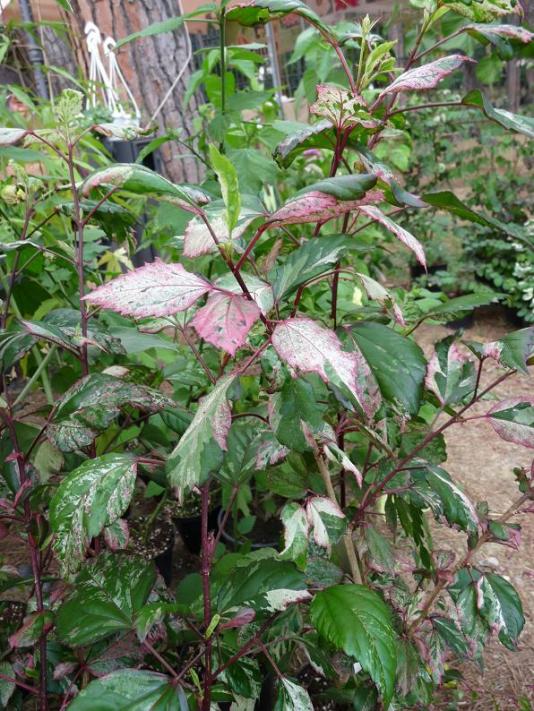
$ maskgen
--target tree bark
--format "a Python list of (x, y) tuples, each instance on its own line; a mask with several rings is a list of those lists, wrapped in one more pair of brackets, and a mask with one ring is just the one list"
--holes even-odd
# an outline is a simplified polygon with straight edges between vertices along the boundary
[[(142, 111), (144, 124), (150, 119), (186, 61), (187, 49), (185, 30), (182, 28), (174, 32), (143, 38), (126, 45), (118, 51), (118, 61), (128, 83)], [(118, 40), (155, 22), (164, 21), (179, 14), (177, 3), (171, 0), (72, 0), (73, 14), (70, 20), (76, 24), (74, 28), (79, 37), (84, 37), (84, 26), (87, 21), (92, 21), (99, 27), (103, 38), (109, 35)], [(156, 119), (157, 126), (162, 134), (171, 129), (181, 129), (184, 141), (193, 134), (192, 121), (197, 109), (195, 96), (187, 108), (181, 103), (192, 70), (189, 66)], [(164, 144), (161, 151), (165, 175), (177, 182), (198, 182), (202, 176), (202, 167), (195, 158), (188, 156), (189, 151), (175, 142)]]

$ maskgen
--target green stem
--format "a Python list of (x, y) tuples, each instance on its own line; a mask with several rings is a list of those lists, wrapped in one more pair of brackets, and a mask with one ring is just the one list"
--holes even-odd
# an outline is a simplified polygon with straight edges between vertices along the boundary
[(33, 386), (39, 377), (42, 376), (42, 382), (49, 404), (53, 405), (53, 395), (51, 389), (49, 380), (45, 368), (57, 349), (57, 346), (53, 345), (52, 346), (44, 358), (42, 358), (36, 347), (34, 350), (34, 358), (38, 353), (41, 360), (37, 368), (20, 393), (13, 404), (14, 407), (24, 400), (25, 396)]

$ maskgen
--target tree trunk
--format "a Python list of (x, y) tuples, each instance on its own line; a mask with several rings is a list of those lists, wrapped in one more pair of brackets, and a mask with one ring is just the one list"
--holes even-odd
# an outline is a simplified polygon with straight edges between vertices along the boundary
[[(177, 31), (140, 39), (121, 48), (118, 53), (118, 62), (133, 93), (142, 111), (144, 125), (149, 121), (185, 63), (187, 58), (186, 31), (182, 28)], [(77, 25), (74, 29), (83, 38), (86, 21), (93, 21), (100, 29), (103, 39), (109, 35), (118, 40), (153, 23), (166, 20), (179, 14), (176, 3), (172, 0), (72, 0), (73, 14), (70, 19)], [(192, 122), (197, 106), (195, 96), (187, 108), (182, 105), (182, 99), (192, 70), (189, 66), (155, 120), (161, 134), (173, 129), (181, 130), (184, 140), (192, 135)], [(189, 156), (189, 151), (173, 141), (164, 145), (161, 149), (165, 175), (177, 182), (197, 182), (202, 177), (202, 167), (197, 160)]]

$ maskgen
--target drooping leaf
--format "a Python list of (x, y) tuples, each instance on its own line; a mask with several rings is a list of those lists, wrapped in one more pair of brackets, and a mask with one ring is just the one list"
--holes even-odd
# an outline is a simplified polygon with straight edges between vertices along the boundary
[(36, 339), (44, 340), (59, 346), (74, 354), (78, 355), (78, 350), (69, 337), (58, 327), (52, 324), (47, 324), (42, 322), (38, 322), (22, 320), (21, 323), (25, 330)]
[[(300, 190), (297, 194), (297, 196), (318, 192), (331, 196), (340, 201), (356, 201), (367, 197), (367, 193), (375, 187), (377, 180), (377, 175), (366, 173), (338, 176), (325, 178), (312, 184)], [(379, 197), (378, 193), (372, 193), (375, 202)]]
[[(0, 703), (3, 707), (7, 708), (9, 700), (16, 689), (16, 684), (1, 677), (0, 678)], [(13, 679), (15, 678), (15, 672), (11, 664), (6, 661), (0, 662), (0, 674)]]
[(66, 573), (72, 573), (78, 569), (91, 539), (99, 535), (103, 529), (115, 523), (129, 506), (134, 489), (137, 471), (137, 465), (133, 455), (126, 454), (108, 454), (85, 462), (63, 479), (51, 501), (50, 508), (50, 525), (55, 535), (54, 549)]
[(277, 145), (274, 151), (273, 156), (276, 162), (282, 167), (288, 167), (298, 155), (307, 150), (312, 149), (328, 149), (332, 150), (335, 145), (335, 141), (331, 122), (326, 119), (314, 124), (296, 124), (293, 131)]
[(481, 110), (485, 114), (487, 118), (499, 124), (507, 129), (524, 134), (534, 139), (534, 118), (513, 113), (503, 109), (497, 109), (493, 107), (486, 96), (480, 90), (476, 89), (470, 92), (462, 99), (462, 103), (467, 106), (471, 106)]
[(393, 234), (414, 253), (418, 261), (426, 268), (426, 262), (424, 250), (419, 241), (410, 233), (387, 216), (378, 208), (374, 206), (363, 206), (361, 210), (363, 214), (387, 228)]
[(493, 573), (486, 573), (476, 584), (482, 598), (479, 608), (481, 616), (485, 619), (492, 631), (498, 632), (499, 639), (503, 645), (512, 650), (516, 649), (517, 642), (525, 623), (521, 600), (515, 588), (501, 576)]
[[(230, 235), (226, 216), (223, 210), (207, 209), (205, 214), (220, 244), (231, 243), (241, 237), (252, 222), (258, 217), (257, 213), (246, 210), (242, 210), (238, 220)], [(206, 224), (200, 217), (195, 216), (188, 224), (184, 233), (184, 256), (192, 258), (217, 251), (217, 246)]]
[(390, 402), (396, 403), (410, 414), (417, 414), (422, 394), (422, 387), (426, 370), (426, 361), (420, 347), (413, 341), (397, 333), (392, 329), (381, 324), (368, 322), (364, 322), (353, 325), (350, 334), (357, 344), (375, 377), (383, 397)]
[(323, 381), (345, 392), (354, 399), (363, 410), (363, 405), (359, 400), (359, 391), (356, 385), (356, 360), (353, 354), (342, 351), (340, 342), (335, 332), (308, 318), (291, 318), (277, 324), (272, 337), (272, 343), (280, 358), (285, 362), (297, 373), (317, 373)]
[(228, 400), (228, 391), (234, 380), (233, 376), (225, 376), (218, 381), (209, 394), (202, 399), (192, 421), (168, 459), (167, 472), (170, 484), (177, 489), (180, 497), (194, 486), (197, 486), (207, 480), (208, 476), (219, 468), (223, 460), (223, 450), (227, 449), (226, 440), (231, 424), (231, 412)]
[[(90, 682), (69, 704), (69, 711), (129, 711), (188, 711), (187, 702), (182, 688), (171, 683), (171, 678), (152, 671), (124, 668), (101, 677)], [(183, 706), (181, 699), (185, 702)]]
[(211, 165), (215, 172), (218, 178), (222, 195), (226, 208), (226, 223), (230, 235), (237, 224), (241, 210), (241, 197), (237, 172), (234, 166), (228, 157), (220, 153), (218, 149), (211, 143), (209, 149), (210, 159)]
[(414, 484), (414, 492), (423, 499), (425, 505), (430, 507), (437, 518), (443, 515), (451, 526), (455, 525), (468, 532), (476, 532), (479, 527), (479, 520), (474, 505), (462, 490), (452, 479), (446, 471), (436, 466), (429, 465), (420, 469), (412, 470), (410, 475)]
[(332, 37), (332, 31), (308, 5), (300, 0), (254, 0), (251, 2), (241, 2), (234, 5), (228, 10), (226, 16), (229, 21), (233, 21), (246, 26), (253, 26), (259, 24), (263, 24), (276, 19), (282, 18), (289, 14), (295, 14), (302, 18), (313, 26), (320, 30), (328, 37)]
[(521, 44), (528, 44), (534, 39), (534, 35), (525, 28), (520, 26), (508, 24), (473, 24), (465, 26), (465, 31), (472, 37), (484, 44), (492, 44), (496, 49), (501, 59), (508, 60), (513, 57), (513, 50), (512, 45)]
[(133, 33), (117, 41), (117, 48), (118, 48), (132, 41), (142, 38), (175, 31), (180, 28), (189, 20), (211, 12), (216, 11), (217, 7), (214, 3), (209, 3), (200, 6), (191, 12), (176, 16), (160, 22), (153, 23), (145, 27), (141, 30)]
[(476, 380), (474, 362), (458, 348), (454, 336), (450, 336), (437, 343), (433, 354), (429, 362), (425, 382), (427, 388), (436, 395), (442, 405), (456, 404), (462, 402), (466, 396), (474, 391)]
[(500, 17), (511, 14), (521, 14), (521, 4), (516, 0), (445, 0), (445, 6), (457, 13), (470, 19), (476, 22), (491, 22)]
[(310, 609), (312, 622), (320, 635), (333, 645), (358, 661), (380, 689), (385, 707), (389, 705), (394, 689), (397, 658), (397, 638), (393, 627), (391, 613), (388, 607), (377, 593), (362, 585), (350, 584), (331, 587), (316, 594)]
[(473, 61), (468, 57), (461, 55), (451, 55), (441, 58), (417, 68), (411, 69), (405, 72), (398, 77), (380, 93), (380, 97), (384, 96), (388, 94), (406, 91), (421, 91), (433, 89), (447, 76), (459, 68), (465, 61)]
[(288, 561), (281, 561), (274, 558), (266, 558), (255, 561), (245, 558), (234, 567), (218, 591), (216, 598), (217, 609), (221, 612), (238, 607), (246, 606), (258, 611), (270, 612), (283, 610), (292, 604), (309, 600), (311, 596), (306, 587), (304, 574)]
[(221, 348), (234, 357), (237, 350), (245, 344), (247, 336), (253, 324), (259, 319), (261, 312), (255, 301), (246, 298), (240, 294), (231, 294), (220, 292), (215, 292), (210, 295), (206, 304), (196, 313), (191, 322), (199, 336), (216, 347)]
[(512, 398), (501, 401), (491, 408), (487, 416), (493, 428), (502, 439), (530, 448), (534, 448), (534, 397), (523, 396), (522, 397)]
[(90, 644), (121, 631), (135, 630), (135, 616), (144, 606), (156, 579), (155, 569), (152, 563), (138, 556), (134, 556), (123, 553), (110, 553), (106, 552), (86, 563), (77, 577), (72, 595), (59, 608), (56, 623), (57, 634), (62, 641), (74, 647)]
[(199, 205), (205, 204), (208, 200), (207, 196), (198, 190), (176, 185), (157, 173), (141, 165), (135, 164), (122, 164), (118, 163), (97, 171), (84, 180), (81, 187), (83, 196), (88, 197), (93, 189), (103, 186), (108, 189), (115, 188), (146, 197), (155, 197), (161, 200), (166, 200), (177, 205), (185, 210), (199, 214)]
[(516, 369), (523, 373), (528, 374), (527, 366), (533, 364), (534, 360), (534, 325), (508, 334), (499, 340), (482, 345), (468, 342), (467, 345), (480, 357), (495, 359), (500, 365), (510, 368)]
[(212, 286), (205, 279), (185, 270), (181, 264), (165, 264), (160, 259), (116, 278), (86, 295), (85, 300), (92, 304), (115, 311), (123, 315), (139, 318), (168, 316), (186, 310), (205, 294), (212, 290)]
[(173, 406), (173, 402), (157, 391), (145, 386), (139, 385), (102, 373), (95, 373), (83, 378), (66, 391), (57, 408), (53, 422), (47, 427), (47, 437), (62, 451), (72, 451), (89, 445), (93, 442), (99, 431), (105, 430), (119, 414), (122, 408), (127, 405), (145, 412), (156, 412), (166, 407)]
[(284, 677), (279, 682), (278, 693), (276, 703), (274, 707), (274, 711), (314, 711), (313, 705), (307, 690)]

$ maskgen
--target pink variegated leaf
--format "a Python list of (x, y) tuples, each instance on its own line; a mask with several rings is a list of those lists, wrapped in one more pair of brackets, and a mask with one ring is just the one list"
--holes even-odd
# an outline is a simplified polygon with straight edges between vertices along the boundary
[(420, 242), (410, 233), (387, 216), (378, 208), (372, 205), (361, 206), (362, 213), (385, 227), (410, 249), (415, 255), (418, 261), (426, 268), (426, 262), (424, 250)]
[[(217, 246), (209, 229), (202, 219), (197, 215), (188, 224), (184, 233), (184, 244), (183, 255), (192, 258), (217, 251)], [(259, 215), (255, 212), (248, 212), (242, 213), (236, 226), (232, 231), (231, 236), (228, 229), (225, 209), (207, 214), (210, 225), (220, 244), (232, 243), (241, 237), (249, 226)]]
[(326, 118), (337, 128), (341, 130), (359, 125), (365, 128), (372, 129), (379, 125), (377, 121), (373, 120), (366, 110), (366, 103), (363, 98), (335, 85), (317, 85), (317, 100), (310, 108), (310, 113)]
[(528, 44), (534, 39), (534, 34), (524, 27), (506, 24), (471, 24), (466, 26), (465, 30), (471, 34), (473, 32), (482, 35), (486, 37), (492, 35), (509, 39)]
[(181, 264), (166, 264), (159, 259), (154, 262), (120, 276), (86, 295), (85, 299), (92, 304), (115, 311), (123, 315), (139, 318), (168, 316), (187, 309), (206, 293), (212, 290), (212, 285), (203, 278), (185, 270)]
[(281, 359), (285, 361), (292, 370), (297, 373), (316, 373), (327, 383), (342, 391), (349, 392), (361, 407), (359, 388), (356, 384), (357, 378), (356, 365), (354, 354), (343, 352), (340, 342), (335, 332), (308, 318), (291, 318), (279, 323), (273, 332), (272, 341), (274, 347)]
[(309, 192), (295, 198), (287, 203), (269, 218), (269, 222), (279, 226), (294, 224), (298, 224), (324, 222), (366, 205), (373, 205), (379, 203), (383, 200), (383, 193), (378, 190), (369, 191), (362, 199), (341, 201), (332, 195), (318, 191)]
[(534, 397), (528, 396), (521, 396), (523, 397), (512, 398), (504, 400), (498, 403), (491, 409), (487, 415), (493, 428), (500, 437), (504, 440), (530, 448), (534, 448)]
[(435, 88), (441, 81), (444, 78), (459, 68), (465, 61), (475, 61), (470, 58), (462, 55), (450, 55), (403, 73), (381, 92), (380, 97), (389, 94), (407, 91), (423, 91)]
[(191, 324), (202, 338), (216, 347), (223, 349), (233, 357), (237, 349), (245, 344), (247, 335), (255, 321), (260, 317), (261, 312), (257, 304), (241, 295), (223, 292), (213, 292), (209, 297), (206, 305), (197, 312), (192, 320)]

